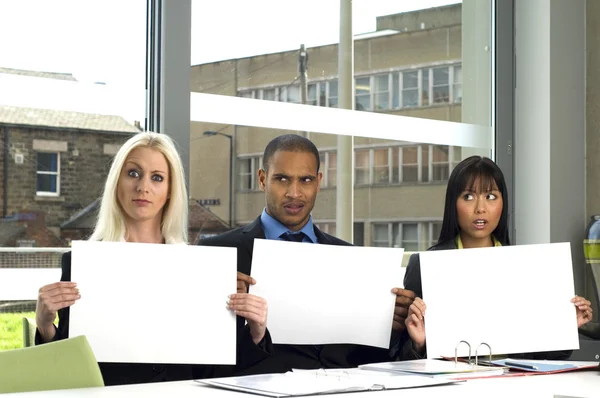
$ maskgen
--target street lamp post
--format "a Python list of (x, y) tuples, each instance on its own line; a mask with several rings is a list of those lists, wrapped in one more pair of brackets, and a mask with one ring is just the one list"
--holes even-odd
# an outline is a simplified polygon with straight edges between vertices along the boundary
[(232, 195), (233, 179), (233, 137), (230, 135), (222, 133), (218, 131), (206, 131), (202, 134), (205, 136), (213, 136), (220, 135), (225, 137), (229, 139), (229, 224), (232, 229), (234, 227), (233, 214), (233, 199)]

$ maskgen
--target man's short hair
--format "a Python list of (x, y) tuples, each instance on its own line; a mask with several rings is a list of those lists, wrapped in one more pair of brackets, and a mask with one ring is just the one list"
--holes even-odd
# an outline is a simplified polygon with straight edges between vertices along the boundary
[(312, 153), (315, 157), (317, 168), (317, 173), (319, 172), (320, 166), (320, 156), (317, 148), (311, 140), (296, 134), (286, 134), (277, 137), (270, 141), (266, 147), (263, 156), (263, 170), (268, 171), (271, 160), (275, 153), (279, 151), (298, 152), (303, 152)]

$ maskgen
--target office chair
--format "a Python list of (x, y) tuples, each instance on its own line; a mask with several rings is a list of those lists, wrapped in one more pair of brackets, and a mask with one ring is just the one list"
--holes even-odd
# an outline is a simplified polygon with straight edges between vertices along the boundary
[(23, 337), (23, 347), (29, 347), (35, 345), (35, 337), (37, 325), (34, 319), (26, 317), (22, 317)]
[(103, 387), (104, 383), (98, 364), (85, 336), (77, 337), (25, 348), (5, 351), (0, 351), (0, 393), (8, 393), (94, 387)]

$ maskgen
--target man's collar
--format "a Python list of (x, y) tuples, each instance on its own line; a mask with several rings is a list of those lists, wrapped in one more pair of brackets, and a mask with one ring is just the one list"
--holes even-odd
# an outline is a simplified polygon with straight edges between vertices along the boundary
[[(286, 227), (280, 222), (267, 213), (266, 208), (264, 208), (262, 213), (260, 217), (266, 239), (272, 239), (274, 240), (279, 239), (280, 236), (290, 230)], [(316, 237), (312, 220), (312, 216), (310, 216), (308, 221), (303, 227), (300, 231), (304, 233), (311, 241), (313, 243), (317, 243), (317, 237)]]

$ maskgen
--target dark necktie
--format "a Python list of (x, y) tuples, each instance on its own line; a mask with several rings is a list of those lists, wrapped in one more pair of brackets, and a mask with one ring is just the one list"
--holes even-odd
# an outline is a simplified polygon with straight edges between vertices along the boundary
[(294, 242), (302, 242), (304, 238), (306, 235), (302, 232), (293, 233), (289, 231), (284, 233), (280, 236), (282, 240)]

